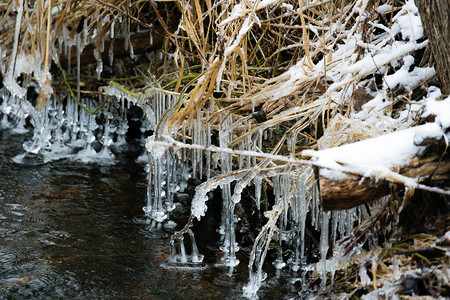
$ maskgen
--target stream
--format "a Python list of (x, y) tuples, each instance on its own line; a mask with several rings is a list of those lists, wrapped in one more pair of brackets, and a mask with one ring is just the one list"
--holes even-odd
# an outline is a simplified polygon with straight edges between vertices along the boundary
[[(98, 298), (113, 299), (241, 299), (242, 289), (248, 279), (246, 268), (248, 261), (242, 260), (237, 271), (232, 277), (227, 276), (225, 269), (214, 266), (214, 251), (208, 251), (205, 243), (218, 235), (212, 230), (206, 231), (198, 241), (200, 251), (205, 255), (205, 267), (200, 270), (164, 268), (169, 246), (170, 232), (163, 230), (151, 230), (145, 222), (142, 208), (145, 204), (146, 184), (146, 173), (142, 165), (136, 164), (134, 155), (126, 152), (115, 157), (119, 163), (109, 166), (103, 166), (62, 160), (44, 164), (17, 165), (10, 159), (23, 152), (22, 144), (27, 138), (23, 135), (14, 135), (6, 130), (0, 130), (0, 299)], [(260, 299), (281, 299), (296, 296), (296, 291), (283, 281), (272, 276), (258, 294)]]

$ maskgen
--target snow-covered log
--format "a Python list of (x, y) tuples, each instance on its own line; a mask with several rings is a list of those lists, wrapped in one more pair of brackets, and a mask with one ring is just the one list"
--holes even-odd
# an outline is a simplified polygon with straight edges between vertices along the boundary
[[(320, 167), (319, 172), (320, 191), (323, 208), (327, 210), (337, 210), (351, 208), (377, 199), (390, 193), (389, 183), (400, 183), (412, 188), (422, 188), (439, 192), (450, 193), (450, 191), (430, 187), (432, 182), (450, 179), (450, 156), (447, 150), (449, 134), (447, 122), (435, 122), (403, 130), (366, 140), (320, 151), (305, 150), (302, 154), (312, 156)], [(420, 183), (426, 181), (427, 186)]]
[[(370, 178), (362, 180), (362, 176), (353, 174), (348, 174), (346, 178), (338, 180), (333, 180), (323, 176), (319, 177), (320, 188), (322, 204), (325, 210), (338, 210), (351, 208), (362, 204), (371, 202), (390, 193), (390, 181), (383, 179)], [(439, 156), (435, 156), (424, 158), (414, 157), (410, 163), (401, 167), (399, 173), (408, 177), (419, 177), (418, 182), (422, 181), (433, 182), (444, 180), (450, 178), (450, 158), (448, 155), (444, 161), (439, 161)]]

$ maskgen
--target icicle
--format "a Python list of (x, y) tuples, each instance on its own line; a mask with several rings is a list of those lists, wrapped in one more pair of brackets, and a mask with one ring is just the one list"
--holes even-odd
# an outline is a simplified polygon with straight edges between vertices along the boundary
[[(266, 211), (264, 214), (268, 220), (266, 224), (264, 225), (254, 243), (250, 257), (249, 266), (249, 284), (244, 289), (244, 296), (254, 297), (266, 276), (262, 271), (262, 269), (269, 245), (273, 235), (276, 231), (277, 226), (276, 225), (282, 213), (286, 211), (280, 198), (278, 198), (277, 203), (272, 208), (272, 210)], [(280, 235), (279, 238), (283, 238)]]
[(76, 146), (77, 139), (77, 135), (79, 130), (78, 123), (78, 111), (79, 107), (78, 106), (75, 102), (74, 99), (71, 99), (71, 101), (69, 101), (72, 106), (72, 113), (71, 117), (72, 123), (72, 127), (70, 131), (71, 133), (71, 140), (72, 146)]
[(33, 124), (35, 128), (33, 137), (31, 141), (28, 141), (23, 144), (23, 147), (25, 151), (30, 153), (37, 154), (41, 152), (41, 149), (49, 147), (51, 136), (51, 132), (49, 131), (48, 112), (48, 105), (44, 105), (42, 108), (33, 119)]
[[(251, 135), (249, 133), (247, 136), (247, 143), (246, 141), (247, 150), (253, 150)], [(249, 156), (246, 157), (247, 164), (247, 168), (250, 169), (252, 166), (251, 161), (251, 157)], [(251, 123), (249, 120), (248, 125), (248, 132), (251, 132)]]
[[(2, 97), (2, 103), (0, 107), (0, 112), (4, 113), (3, 114), (3, 116), (1, 124), (1, 128), (9, 128), (12, 126), (11, 125), (8, 119), (8, 115), (11, 113), (12, 107), (11, 103), (11, 99), (14, 99), (15, 97), (9, 95), (9, 93), (5, 95), (1, 95)], [(0, 89), (0, 90), (2, 93), (3, 94), (4, 89)]]
[(194, 263), (201, 263), (203, 260), (204, 256), (199, 253), (195, 239), (193, 231), (191, 229), (187, 230), (191, 240), (191, 262)]
[(243, 297), (250, 299), (257, 299), (256, 294), (260, 287), (262, 283), (266, 278), (266, 274), (261, 272), (252, 272), (249, 276), (249, 280), (247, 285), (244, 286), (243, 291)]
[[(192, 172), (193, 178), (197, 179), (197, 160), (196, 149), (192, 150), (190, 154), (191, 154)], [(194, 137), (196, 136), (195, 132), (196, 132), (195, 128), (195, 124), (193, 130), (191, 125), (189, 128), (191, 132), (190, 136)]]
[[(82, 49), (81, 47), (80, 52), (88, 43), (88, 36), (90, 36), (89, 33), (88, 29), (87, 22), (83, 22), (83, 31), (82, 29), (83, 34)], [(88, 16), (88, 11), (86, 10), (85, 9), (84, 14), (85, 18), (89, 17)]]
[(312, 207), (311, 211), (312, 217), (312, 224), (317, 231), (318, 231), (320, 222), (319, 223), (321, 211), (320, 202), (319, 196), (317, 190), (317, 185), (315, 182), (312, 186), (312, 200), (311, 198)]
[(100, 59), (101, 61), (101, 55), (104, 51), (105, 44), (104, 41), (104, 37), (103, 37), (100, 42), (100, 48), (98, 49), (99, 51), (99, 57), (96, 59), (98, 60)]
[(71, 53), (72, 43), (67, 42), (68, 44), (68, 51), (67, 55), (68, 59), (68, 65), (67, 74), (70, 75), (72, 70), (71, 67), (71, 61), (72, 63), (71, 57)]
[(138, 57), (134, 54), (134, 48), (130, 40), (129, 44), (130, 58), (134, 60)]
[(102, 71), (103, 71), (103, 62), (101, 58), (97, 60), (97, 65), (96, 69), (97, 75), (97, 80), (100, 80)]
[(109, 65), (112, 66), (113, 66), (114, 56), (113, 43), (111, 43), (109, 48), (108, 53)]
[(181, 236), (178, 238), (180, 249), (180, 262), (183, 263), (187, 263), (188, 260), (187, 257), (184, 243), (184, 239), (183, 236)]
[(297, 206), (297, 210), (296, 217), (293, 219), (298, 222), (298, 234), (296, 238), (295, 259), (292, 267), (294, 271), (298, 271), (300, 263), (304, 256), (305, 229), (307, 212), (308, 214), (307, 203), (308, 199), (306, 197), (306, 181), (311, 173), (306, 170), (298, 177), (295, 197), (295, 201)]
[[(6, 72), (6, 65), (3, 61), (3, 59), (0, 59), (0, 70), (1, 74), (5, 74)], [(7, 55), (5, 54), (3, 54), (3, 52), (0, 46), (0, 58), (2, 58)]]
[(153, 176), (152, 180), (153, 182), (154, 192), (152, 210), (152, 217), (156, 222), (160, 223), (167, 219), (167, 215), (162, 203), (163, 201), (162, 199), (165, 194), (162, 189), (163, 182), (162, 177), (162, 162), (158, 159), (153, 159)]
[[(198, 110), (197, 113), (197, 125), (196, 123), (198, 139), (197, 137), (197, 139), (200, 145), (205, 145), (204, 136), (204, 134), (202, 128), (202, 114), (201, 110)], [(197, 159), (199, 163), (199, 179), (201, 180), (203, 176), (203, 151), (201, 150), (196, 150), (197, 154)]]
[[(223, 234), (221, 240), (224, 242), (220, 248), (223, 252), (222, 260), (224, 264), (230, 267), (236, 266), (239, 262), (234, 253), (239, 250), (235, 238), (235, 225), (234, 204), (232, 204), (231, 195), (231, 187), (229, 182), (221, 183), (222, 191), (222, 208), (221, 227)], [(219, 132), (219, 143), (220, 147), (228, 147), (228, 145), (231, 141), (231, 137), (232, 133), (229, 131), (229, 127), (232, 123), (232, 119), (230, 114), (226, 119), (222, 120)], [(221, 164), (222, 174), (229, 174), (232, 170), (232, 165), (231, 156), (226, 153), (221, 153)]]
[(114, 39), (115, 35), (115, 18), (113, 18), (113, 20), (111, 22), (110, 31), (110, 35), (111, 39)]
[(181, 237), (176, 238), (176, 240), (178, 244), (179, 252), (177, 252), (177, 248), (175, 244), (175, 240), (172, 239), (170, 242), (170, 254), (167, 260), (169, 263), (173, 263), (178, 264), (178, 263), (185, 264), (188, 262), (188, 257), (186, 253), (183, 236), (179, 236)]
[(257, 149), (261, 151), (262, 147), (262, 139), (264, 130), (260, 129), (258, 129), (257, 139), (258, 141), (258, 146), (256, 146), (260, 149)]
[[(88, 117), (88, 113), (86, 110), (82, 109), (79, 114), (79, 128), (80, 138), (84, 140), (86, 136), (87, 130), (87, 124), (86, 120)], [(86, 100), (82, 99), (79, 99), (80, 102), (84, 105), (86, 105)]]
[(80, 34), (78, 34), (77, 33), (76, 38), (77, 54), (76, 52), (77, 60), (77, 98), (80, 102), (80, 84), (81, 78), (80, 80), (81, 66), (81, 50), (82, 52), (81, 45), (81, 39)]
[(258, 210), (260, 210), (261, 193), (262, 187), (262, 177), (260, 176), (256, 176), (254, 180), (255, 187), (255, 191), (256, 205)]
[(350, 209), (347, 213), (346, 226), (346, 230), (341, 234), (344, 235), (350, 234), (354, 226), (355, 221), (357, 221), (357, 225), (361, 224), (361, 220), (358, 220), (358, 216), (360, 211), (361, 206), (356, 208)]
[(294, 272), (297, 272), (300, 268), (300, 243), (301, 245), (300, 238), (301, 240), (299, 232), (295, 238), (295, 242), (294, 249), (295, 249), (294, 256), (294, 260), (291, 267)]
[[(182, 161), (184, 162), (182, 172), (182, 176), (184, 180), (181, 180), (180, 187), (180, 192), (184, 192), (185, 188), (187, 187), (187, 184), (186, 184), (188, 180), (190, 175), (188, 171), (187, 160), (187, 151), (186, 149), (182, 149)], [(186, 143), (186, 128), (184, 125), (182, 128), (182, 142), (185, 143)]]
[(175, 263), (177, 262), (177, 258), (176, 260), (177, 253), (175, 243), (176, 242), (172, 239), (171, 238), (169, 246), (170, 252), (169, 256), (167, 260), (170, 263)]
[[(117, 146), (121, 146), (126, 144), (126, 135), (128, 131), (129, 125), (128, 127), (127, 112), (127, 106), (125, 106), (126, 99), (122, 96), (120, 99), (120, 105), (121, 103), (120, 110), (120, 115), (119, 124), (116, 131), (117, 133), (117, 137), (115, 145)], [(126, 102), (129, 103), (129, 101)]]
[[(210, 109), (208, 109), (206, 113), (206, 137), (206, 147), (207, 147), (211, 146), (211, 125), (209, 121), (210, 113)], [(209, 180), (211, 176), (211, 152), (207, 150), (206, 154), (207, 178), (207, 180)], [(213, 104), (209, 105), (212, 106), (212, 105)]]
[(113, 117), (112, 113), (108, 112), (105, 112), (104, 114), (106, 121), (104, 125), (104, 128), (102, 140), (101, 140), (103, 145), (102, 149), (99, 153), (99, 156), (105, 160), (105, 162), (113, 162), (112, 160), (114, 157), (113, 153), (111, 152), (110, 147), (113, 142), (111, 135), (114, 131), (115, 129), (113, 125), (112, 126), (111, 121)]
[(25, 98), (26, 90), (18, 85), (15, 79), (15, 66), (16, 62), (15, 60), (17, 56), (17, 52), (22, 21), (23, 11), (23, 0), (18, 0), (17, 12), (15, 30), (13, 47), (9, 64), (8, 69), (3, 82), (7, 88), (11, 93), (14, 98), (16, 96), (20, 98)]
[(278, 174), (274, 176), (273, 181), (274, 188), (273, 189), (274, 194), (275, 198), (275, 201), (278, 202), (280, 198), (281, 191), (280, 182), (280, 177)]
[(142, 208), (144, 212), (147, 217), (151, 217), (152, 208), (153, 206), (152, 187), (152, 168), (151, 170), (152, 163), (152, 159), (150, 155), (149, 158), (149, 162), (147, 165), (148, 169), (147, 172), (147, 183), (148, 181), (146, 193), (147, 199), (147, 205)]
[(328, 244), (329, 240), (329, 212), (323, 212), (322, 215), (322, 221), (320, 242), (321, 264), (321, 287), (324, 288), (326, 287), (327, 277), (326, 258), (329, 246)]
[(177, 190), (177, 186), (175, 182), (174, 181), (175, 174), (174, 173), (175, 168), (174, 164), (174, 160), (171, 157), (170, 153), (166, 152), (165, 156), (166, 164), (166, 182), (167, 180), (166, 189), (166, 195), (165, 208), (167, 212), (170, 212), (175, 209), (175, 205), (173, 202), (173, 195), (176, 191)]
[[(283, 192), (282, 196), (283, 206), (286, 210), (289, 206), (290, 186), (290, 181), (291, 173), (289, 169), (284, 175), (283, 178)], [(282, 223), (282, 227), (287, 224), (287, 219), (288, 215), (286, 212), (283, 216)]]
[[(238, 168), (241, 169), (243, 168), (244, 164), (244, 157), (243, 155), (239, 155), (238, 160)], [(244, 143), (240, 142), (242, 143), (239, 143), (239, 150), (241, 151), (245, 150), (244, 147)]]
[(25, 128), (25, 122), (26, 116), (22, 116), (24, 117), (19, 117), (19, 119), (15, 126), (14, 127), (13, 132), (19, 134), (23, 134), (28, 132), (28, 129)]
[[(278, 234), (278, 251), (277, 257), (273, 263), (273, 264), (277, 270), (280, 270), (285, 267), (286, 263), (283, 260), (283, 246), (282, 239), (283, 241), (282, 235), (283, 235), (280, 231)], [(282, 229), (283, 231), (283, 228), (279, 228)]]
[(336, 240), (336, 235), (338, 231), (338, 222), (340, 226), (341, 223), (342, 225), (342, 212), (337, 211), (332, 213), (332, 223), (331, 228), (332, 230), (331, 234), (333, 238), (333, 245), (335, 244)]

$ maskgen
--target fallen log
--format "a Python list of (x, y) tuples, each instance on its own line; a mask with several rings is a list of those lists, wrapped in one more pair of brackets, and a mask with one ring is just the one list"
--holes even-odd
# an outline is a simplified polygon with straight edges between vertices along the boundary
[[(354, 174), (348, 174), (347, 178), (339, 180), (333, 180), (319, 174), (319, 182), (322, 205), (325, 210), (340, 210), (352, 208), (365, 203), (369, 203), (373, 201), (389, 194), (391, 181), (381, 179), (369, 178)], [(424, 158), (414, 157), (410, 164), (401, 167), (399, 174), (413, 178), (420, 177), (417, 182), (422, 182), (426, 181), (428, 185), (433, 185), (434, 182), (450, 179), (450, 158), (447, 154), (444, 161), (440, 161), (438, 156)]]
[(425, 182), (429, 186), (436, 182), (450, 179), (450, 154), (448, 153), (444, 130), (436, 122), (420, 126), (351, 144), (319, 151), (306, 150), (302, 155), (313, 157), (319, 167), (319, 183), (322, 205), (325, 210), (339, 210), (351, 208), (380, 198), (390, 193), (390, 184), (394, 182), (401, 183), (413, 187), (421, 182)]

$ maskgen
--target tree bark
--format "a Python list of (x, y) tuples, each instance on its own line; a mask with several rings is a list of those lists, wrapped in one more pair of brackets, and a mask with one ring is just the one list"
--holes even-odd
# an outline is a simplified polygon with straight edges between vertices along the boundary
[[(339, 210), (352, 208), (365, 203), (368, 203), (387, 195), (390, 193), (389, 182), (384, 180), (376, 180), (372, 178), (368, 178), (361, 181), (362, 176), (350, 174), (347, 178), (340, 180), (331, 180), (323, 176), (319, 176), (320, 190), (323, 210)], [(422, 181), (427, 181), (427, 184), (450, 179), (450, 155), (446, 155), (442, 161), (440, 161), (440, 156), (435, 155), (427, 158), (421, 158), (417, 157), (413, 158), (409, 164), (401, 167), (399, 173), (402, 175), (412, 178), (420, 177)]]
[(450, 0), (416, 0), (415, 2), (418, 8), (425, 32), (430, 42), (431, 49), (435, 62), (436, 73), (441, 82), (443, 93), (448, 94), (450, 93)]

